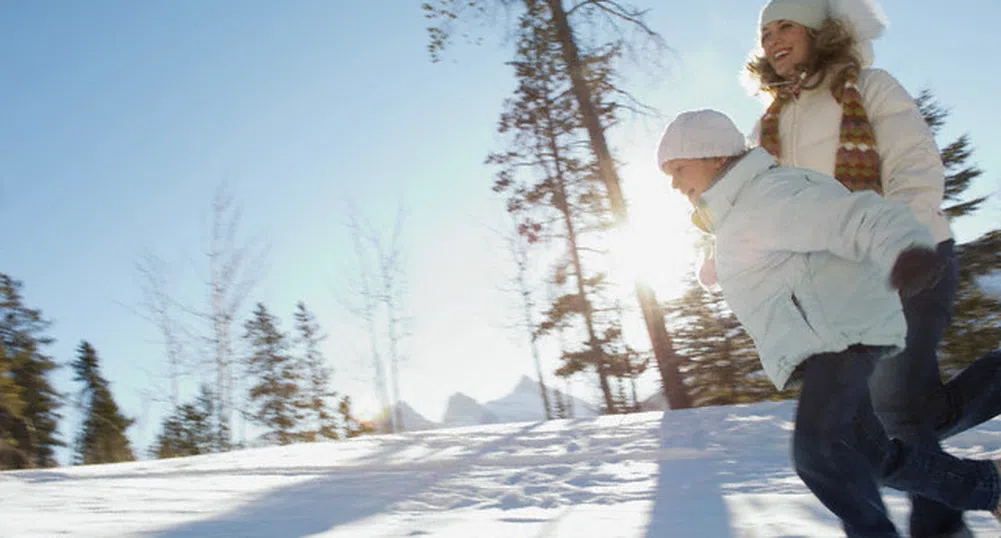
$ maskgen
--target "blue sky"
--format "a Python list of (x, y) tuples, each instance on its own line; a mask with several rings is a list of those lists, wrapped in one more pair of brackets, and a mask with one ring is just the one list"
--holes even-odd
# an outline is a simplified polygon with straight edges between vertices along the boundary
[[(503, 100), (514, 87), (500, 30), (477, 29), (487, 40), (480, 46), (457, 43), (437, 65), (428, 61), (421, 2), (241, 1), (132, 2), (97, 0), (85, 3), (27, 2), (0, 5), (0, 103), (0, 230), (0, 270), (24, 282), (27, 302), (53, 320), (55, 358), (69, 362), (80, 340), (87, 339), (98, 349), (119, 403), (139, 421), (131, 433), (142, 449), (152, 440), (162, 408), (148, 396), (166, 393), (156, 329), (128, 309), (140, 299), (133, 263), (147, 249), (170, 261), (175, 295), (189, 303), (204, 297), (202, 248), (211, 197), (218, 183), (226, 181), (243, 208), (243, 232), (270, 246), (269, 262), (250, 301), (262, 301), (289, 324), (295, 300), (305, 300), (331, 333), (326, 352), (335, 372), (335, 386), (365, 406), (372, 406), (370, 375), (357, 346), (357, 329), (337, 301), (347, 293), (353, 255), (344, 222), (351, 201), (380, 229), (388, 230), (401, 200), (409, 210), (403, 237), (411, 290), (407, 306), (414, 319), (401, 386), (402, 397), (431, 419), (440, 419), (447, 396), (458, 389), (482, 401), (503, 395), (533, 366), (526, 346), (511, 329), (510, 297), (501, 290), (510, 271), (503, 246), (491, 228), (506, 227), (503, 205), (490, 191), (493, 171), (482, 164), (487, 153), (504, 147), (494, 131)], [(737, 76), (754, 41), (758, 2), (714, 0), (705, 2), (648, 2), (650, 26), (661, 33), (674, 51), (630, 65), (628, 83), (634, 94), (657, 108), (663, 116), (629, 121), (613, 135), (625, 188), (647, 241), (667, 252), (649, 272), (658, 275), (661, 294), (670, 296), (691, 258), (684, 238), (685, 212), (653, 168), (653, 147), (666, 120), (683, 109), (711, 106), (729, 113), (747, 131), (762, 109), (738, 84)], [(976, 147), (975, 160), (986, 172), (975, 193), (997, 192), (1001, 186), (1001, 133), (994, 95), (1001, 79), (989, 56), (1001, 46), (995, 26), (1001, 10), (993, 1), (944, 2), (889, 0), (882, 2), (892, 26), (876, 44), (876, 66), (888, 69), (914, 94), (927, 86), (952, 112), (941, 141), (969, 132)], [(996, 198), (981, 215), (954, 224), (961, 241), (1001, 223), (1001, 208)], [(75, 390), (66, 371), (56, 377), (62, 390)]]

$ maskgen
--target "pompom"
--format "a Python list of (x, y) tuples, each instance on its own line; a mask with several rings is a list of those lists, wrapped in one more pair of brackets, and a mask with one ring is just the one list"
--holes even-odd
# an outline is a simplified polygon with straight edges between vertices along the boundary
[(831, 17), (840, 19), (849, 23), (855, 32), (857, 40), (861, 42), (870, 41), (879, 37), (888, 26), (888, 19), (879, 5), (873, 0), (829, 0), (829, 12)]

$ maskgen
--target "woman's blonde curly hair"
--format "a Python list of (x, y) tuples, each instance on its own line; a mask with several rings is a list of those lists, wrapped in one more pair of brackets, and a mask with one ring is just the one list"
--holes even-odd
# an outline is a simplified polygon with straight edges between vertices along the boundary
[[(852, 31), (839, 19), (827, 18), (819, 30), (807, 29), (812, 45), (810, 54), (804, 63), (798, 66), (800, 72), (806, 72), (809, 83), (800, 87), (804, 89), (817, 88), (831, 75), (830, 87), (835, 93), (835, 97), (839, 98), (848, 72), (853, 69), (856, 73), (861, 69), (862, 61), (856, 50), (856, 40)], [(764, 54), (751, 58), (746, 67), (752, 81), (757, 84), (759, 90), (775, 97), (784, 84), (790, 82), (777, 74)], [(811, 75), (820, 74), (813, 80)]]

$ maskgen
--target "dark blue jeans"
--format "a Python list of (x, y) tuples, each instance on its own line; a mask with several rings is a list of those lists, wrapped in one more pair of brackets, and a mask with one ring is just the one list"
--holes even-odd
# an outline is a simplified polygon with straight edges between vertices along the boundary
[[(870, 380), (871, 395), (874, 407), (889, 435), (931, 450), (941, 450), (939, 440), (974, 426), (997, 415), (1001, 410), (1001, 353), (993, 353), (983, 357), (946, 385), (942, 385), (936, 350), (952, 318), (954, 301), (958, 285), (958, 271), (952, 240), (939, 243), (937, 251), (949, 261), (945, 274), (936, 286), (913, 297), (901, 299), (908, 327), (906, 349), (899, 355), (882, 360), (878, 363)], [(964, 525), (961, 512), (921, 496), (911, 495), (910, 535), (914, 538), (927, 538), (946, 535), (960, 530)]]
[(813, 356), (802, 364), (802, 388), (797, 408), (792, 453), (797, 474), (824, 505), (841, 519), (844, 530), (849, 537), (900, 537), (889, 518), (880, 493), (880, 484), (927, 498), (956, 510), (993, 509), (1001, 496), (1001, 480), (992, 461), (960, 459), (941, 451), (889, 438), (873, 410), (868, 381), (878, 360), (885, 354), (885, 348), (854, 346), (846, 351)]

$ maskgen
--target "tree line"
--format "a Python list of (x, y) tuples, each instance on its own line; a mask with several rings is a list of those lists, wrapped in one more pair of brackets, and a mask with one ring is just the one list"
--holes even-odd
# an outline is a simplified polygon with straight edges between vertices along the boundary
[[(24, 304), (22, 282), (0, 272), (0, 468), (56, 467), (56, 450), (61, 447), (72, 448), (72, 464), (110, 463), (136, 460), (136, 451), (126, 433), (135, 420), (125, 415), (114, 398), (112, 384), (102, 372), (102, 361), (97, 349), (85, 339), (78, 344), (75, 357), (67, 363), (79, 388), (77, 393), (60, 393), (52, 383), (52, 373), (64, 366), (46, 350), (54, 342), (48, 332), (51, 325), (40, 310)], [(243, 324), (242, 338), (249, 350), (239, 363), (249, 376), (246, 417), (263, 431), (261, 441), (281, 445), (294, 443), (346, 439), (374, 431), (371, 425), (358, 420), (352, 412), (351, 398), (331, 389), (331, 372), (321, 346), (325, 337), (316, 318), (302, 301), (294, 309), (292, 331), (283, 331), (280, 320), (261, 302)], [(219, 401), (211, 384), (203, 383), (195, 400), (176, 404), (162, 422), (158, 436), (149, 451), (153, 457), (163, 458), (219, 452), (234, 448), (227, 435), (220, 434), (216, 410)], [(82, 418), (71, 441), (59, 436), (60, 409), (70, 404), (79, 408)]]

